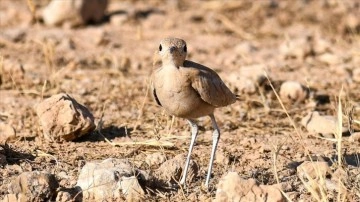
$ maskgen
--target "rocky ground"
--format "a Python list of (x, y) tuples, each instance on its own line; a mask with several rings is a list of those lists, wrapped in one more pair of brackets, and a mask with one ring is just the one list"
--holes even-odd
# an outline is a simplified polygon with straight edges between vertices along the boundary
[[(1, 0), (0, 8), (0, 199), (6, 201), (21, 200), (93, 201), (105, 198), (109, 201), (135, 200), (160, 201), (250, 201), (256, 198), (260, 201), (360, 201), (360, 137), (359, 133), (360, 67), (360, 3), (355, 0), (312, 0), (282, 1), (278, 0), (210, 1), (173, 0), (127, 1), (109, 0), (105, 15), (100, 11), (90, 12), (103, 17), (90, 19), (95, 23), (73, 20), (74, 13), (66, 12), (68, 18), (53, 24), (41, 13), (49, 1)], [(161, 40), (169, 35), (187, 40), (189, 59), (213, 68), (231, 89), (241, 97), (237, 103), (217, 110), (215, 115), (222, 131), (209, 191), (203, 187), (210, 155), (212, 136), (210, 118), (200, 119), (201, 131), (192, 154), (193, 160), (186, 188), (177, 186), (190, 140), (190, 129), (186, 121), (168, 115), (152, 101), (149, 91), (149, 80), (153, 67), (153, 56)], [(92, 181), (96, 175), (109, 177), (103, 181)], [(49, 11), (54, 17), (56, 11)]]

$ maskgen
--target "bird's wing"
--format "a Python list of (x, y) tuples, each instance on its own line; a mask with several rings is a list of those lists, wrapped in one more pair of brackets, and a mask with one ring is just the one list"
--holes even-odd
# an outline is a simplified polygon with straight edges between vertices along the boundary
[(192, 72), (191, 77), (191, 85), (194, 90), (198, 93), (202, 100), (216, 107), (226, 106), (235, 102), (236, 100), (236, 95), (232, 93), (230, 89), (224, 83), (216, 72), (206, 67), (196, 63), (187, 60), (184, 64), (185, 68), (189, 68)]
[(152, 97), (156, 102), (159, 106), (163, 106), (162, 105), (159, 99), (158, 98), (157, 93), (156, 95), (156, 90), (154, 82), (155, 73), (159, 70), (157, 70), (151, 75), (150, 88)]

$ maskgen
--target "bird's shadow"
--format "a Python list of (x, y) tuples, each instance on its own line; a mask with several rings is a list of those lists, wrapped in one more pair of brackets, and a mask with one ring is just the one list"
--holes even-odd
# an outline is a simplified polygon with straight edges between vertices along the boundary
[(132, 128), (122, 127), (121, 127), (110, 125), (100, 130), (96, 130), (94, 131), (89, 135), (81, 137), (75, 141), (78, 142), (94, 142), (105, 141), (105, 139), (110, 140), (112, 140), (116, 138), (129, 137), (130, 139), (130, 134), (133, 130)]

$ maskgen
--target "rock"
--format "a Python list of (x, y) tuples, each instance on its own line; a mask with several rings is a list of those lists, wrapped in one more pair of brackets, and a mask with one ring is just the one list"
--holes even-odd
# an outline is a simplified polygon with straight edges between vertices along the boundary
[(318, 60), (328, 65), (336, 65), (342, 63), (342, 59), (338, 55), (331, 53), (326, 53), (322, 54), (318, 56)]
[(57, 193), (56, 202), (64, 202), (71, 201), (73, 200), (73, 196), (68, 192), (64, 191), (60, 191)]
[(87, 134), (95, 128), (94, 120), (93, 116), (87, 108), (80, 104), (73, 98), (66, 94), (62, 93), (60, 94), (54, 95), (49, 98), (44, 100), (35, 107), (36, 112), (39, 118), (40, 124), (42, 128), (43, 132), (45, 136), (48, 140), (62, 140), (71, 141), (86, 134)]
[(4, 38), (13, 42), (19, 42), (24, 41), (24, 39), (26, 36), (26, 29), (22, 28), (13, 28), (11, 29), (7, 29), (3, 31), (0, 35), (4, 36)]
[(245, 55), (250, 54), (259, 50), (259, 44), (258, 44), (254, 42), (248, 41), (245, 41), (241, 42), (234, 47), (234, 52), (239, 55)]
[(343, 22), (344, 22), (344, 29), (345, 33), (351, 33), (349, 34), (359, 33), (360, 29), (360, 22), (359, 17), (352, 13), (348, 13), (346, 16), (346, 17)]
[(124, 159), (114, 159), (110, 158), (100, 162), (97, 161), (93, 162), (89, 162), (85, 164), (80, 173), (77, 183), (77, 187), (81, 188), (83, 196), (83, 200), (92, 201), (101, 201), (106, 199), (111, 198), (115, 200), (122, 200), (122, 194), (126, 197), (127, 201), (140, 201), (144, 194), (145, 194), (136, 177), (136, 176), (140, 175), (138, 171), (133, 169), (133, 167), (130, 162)]
[[(334, 133), (336, 133), (337, 129), (337, 118), (333, 116), (324, 116), (320, 115), (318, 111), (314, 111), (309, 113), (304, 117), (302, 118), (301, 123), (308, 131), (310, 133), (321, 134), (326, 137), (332, 138)], [(347, 128), (343, 126), (342, 131), (342, 133), (347, 132)]]
[(104, 17), (108, 4), (108, 0), (68, 0), (64, 1), (52, 0), (47, 7), (45, 7), (42, 13), (42, 17), (46, 25), (54, 26), (63, 24), (64, 23), (69, 23), (70, 26), (76, 26), (85, 24), (91, 22), (98, 23), (102, 21)]
[(340, 180), (342, 182), (348, 182), (349, 178), (349, 176), (347, 172), (347, 171), (340, 167), (334, 171), (331, 175), (331, 180), (338, 182)]
[[(261, 85), (267, 78), (266, 79), (265, 73), (269, 74), (268, 69), (266, 65), (264, 64), (252, 64), (254, 65), (242, 66), (240, 69), (240, 70), (239, 74), (251, 80), (257, 84)], [(269, 76), (271, 75), (267, 75)]]
[(225, 166), (225, 165), (229, 165), (230, 161), (230, 158), (229, 157), (224, 151), (220, 150), (216, 152), (215, 155), (215, 163)]
[(308, 99), (309, 93), (309, 92), (306, 87), (301, 84), (301, 83), (294, 81), (286, 81), (281, 85), (279, 95), (283, 102), (288, 103), (296, 103), (294, 104), (300, 103), (306, 100), (307, 97)]
[[(346, 193), (348, 191), (346, 187), (346, 186), (342, 185), (344, 184), (339, 184), (339, 181), (329, 180), (330, 179), (326, 179), (324, 180), (324, 184), (323, 188), (325, 186), (327, 190), (332, 191), (340, 192), (339, 191), (339, 189), (341, 193)], [(342, 182), (344, 182), (343, 180)], [(321, 183), (320, 181), (319, 183)], [(319, 186), (318, 184), (317, 186)], [(314, 185), (313, 186), (314, 188)], [(318, 189), (319, 191), (319, 188)]]
[(269, 74), (265, 65), (263, 64), (253, 64), (255, 65), (242, 66), (239, 71), (230, 73), (231, 74), (221, 74), (221, 77), (228, 82), (229, 82), (229, 85), (235, 87), (239, 92), (243, 93), (252, 94), (256, 92), (257, 88), (257, 86), (261, 86), (267, 78), (265, 76), (265, 71), (268, 75)]
[(354, 132), (354, 134), (353, 132), (349, 138), (349, 142), (360, 142), (360, 132)]
[(241, 178), (236, 172), (230, 172), (221, 178), (217, 187), (215, 202), (240, 201), (238, 202), (255, 201), (280, 202), (285, 200), (281, 192), (281, 187), (278, 185), (260, 185), (259, 187), (254, 179), (250, 179), (246, 180)]
[(309, 177), (312, 179), (325, 179), (327, 175), (328, 175), (332, 172), (328, 163), (324, 161), (312, 161), (314, 162), (308, 161), (306, 161), (301, 164), (301, 165), (297, 167), (297, 173), (299, 177), (303, 179), (303, 178), (308, 179)]
[(140, 185), (138, 179), (137, 180), (136, 176), (131, 176), (129, 177), (123, 177), (121, 182), (120, 184), (122, 192), (126, 197), (127, 201), (144, 201), (142, 200), (141, 200), (145, 193)]
[(151, 154), (146, 157), (145, 162), (151, 167), (158, 167), (158, 166), (166, 161), (166, 155), (165, 157), (164, 153), (160, 152), (156, 152), (156, 153)]
[[(165, 161), (156, 171), (155, 169), (154, 175), (160, 180), (169, 183), (174, 183), (177, 181), (179, 181), (183, 173), (183, 171), (185, 164), (186, 159), (185, 155), (181, 154), (179, 154), (172, 159)], [(198, 174), (199, 169), (197, 163), (190, 159), (190, 163), (187, 176), (186, 183), (187, 183), (191, 182), (193, 178), (197, 176)]]
[[(49, 201), (53, 200), (56, 194), (56, 190), (59, 186), (59, 185), (54, 175), (50, 174), (51, 173), (36, 171), (31, 172), (24, 172), (19, 175), (15, 180), (10, 183), (8, 190), (10, 194), (21, 195), (22, 201)], [(13, 197), (12, 195), (8, 197)]]
[(247, 94), (252, 94), (256, 93), (257, 87), (255, 82), (250, 79), (240, 75), (239, 74), (231, 73), (226, 79), (230, 84), (230, 86), (235, 86), (236, 90), (239, 92)]
[(58, 189), (56, 199), (55, 201), (58, 202), (78, 201), (82, 201), (82, 195), (76, 187), (72, 188), (62, 188), (62, 187)]
[(119, 15), (120, 14), (111, 16), (110, 21), (111, 25), (115, 26), (119, 26), (123, 25), (127, 20), (128, 22), (129, 16), (125, 14)]
[(61, 52), (65, 52), (65, 53), (76, 49), (76, 45), (72, 39), (70, 38), (63, 38), (57, 46), (57, 48), (56, 46), (57, 51)]
[(8, 140), (12, 140), (16, 138), (16, 132), (14, 128), (10, 125), (0, 121), (0, 145), (5, 145)]
[(299, 38), (291, 40), (287, 40), (283, 43), (280, 46), (280, 54), (282, 54), (285, 59), (292, 58), (294, 58), (302, 60), (308, 55), (311, 53), (311, 45), (309, 42), (309, 41), (308, 37), (303, 37)]
[(324, 39), (324, 37), (318, 36), (316, 37), (314, 37), (314, 38), (311, 45), (312, 46), (311, 48), (314, 54), (317, 55), (323, 54), (327, 52), (331, 52), (331, 49), (332, 45), (329, 41)]

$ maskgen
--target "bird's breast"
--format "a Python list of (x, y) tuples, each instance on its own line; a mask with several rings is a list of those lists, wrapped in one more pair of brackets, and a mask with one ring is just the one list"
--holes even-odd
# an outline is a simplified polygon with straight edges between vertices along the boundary
[(191, 85), (191, 82), (188, 76), (177, 69), (164, 70), (157, 73), (155, 85), (157, 96), (161, 104), (169, 114), (184, 118), (196, 118), (210, 114), (214, 111), (214, 107), (207, 103), (203, 101), (197, 92), (193, 88)]

